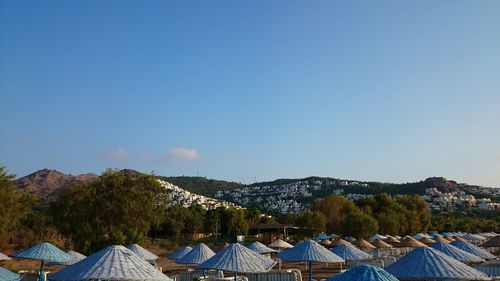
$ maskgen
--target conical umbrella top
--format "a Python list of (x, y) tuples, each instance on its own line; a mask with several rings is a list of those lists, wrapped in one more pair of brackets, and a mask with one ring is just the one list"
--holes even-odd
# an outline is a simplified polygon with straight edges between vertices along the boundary
[(2, 253), (0, 253), (0, 260), (11, 260), (11, 258), (6, 255)]
[(416, 248), (386, 268), (387, 271), (400, 279), (423, 280), (421, 279), (432, 280), (436, 279), (440, 280), (447, 279), (472, 280), (488, 280), (492, 279), (485, 274), (461, 262), (454, 259), (435, 249), (425, 246)]
[(365, 240), (361, 238), (358, 239), (351, 243), (360, 248), (373, 249), (377, 248), (376, 247), (372, 245), (372, 244)]
[(240, 273), (263, 272), (269, 271), (276, 263), (276, 261), (261, 255), (237, 243), (235, 243), (230, 245), (223, 250), (201, 264), (200, 263), (199, 268), (206, 269), (214, 269), (227, 271)]
[(22, 276), (2, 267), (0, 267), (0, 280), (5, 281), (16, 281), (20, 280)]
[(60, 263), (72, 261), (73, 257), (55, 246), (49, 243), (41, 243), (26, 249), (16, 252), (10, 256), (23, 259), (29, 259), (45, 261), (54, 262), (60, 262)]
[(395, 246), (400, 247), (407, 247), (411, 248), (416, 247), (422, 247), (426, 246), (426, 245), (419, 241), (418, 241), (411, 237), (407, 237), (403, 239), (402, 239), (400, 243)]
[(286, 261), (293, 262), (308, 261), (312, 261), (329, 263), (344, 262), (344, 259), (343, 259), (330, 251), (313, 240), (305, 240), (291, 248), (278, 253), (278, 257)]
[(261, 254), (272, 253), (277, 251), (275, 250), (270, 248), (260, 242), (257, 241), (247, 246), (249, 249), (257, 253)]
[(435, 236), (434, 240), (437, 242), (442, 242), (447, 244), (451, 242), (447, 239), (446, 238), (437, 236), (436, 238)]
[(343, 273), (333, 276), (325, 281), (400, 281), (396, 277), (391, 274), (383, 269), (375, 266), (362, 264), (354, 267)]
[(145, 260), (151, 263), (155, 263), (158, 258), (159, 260), (159, 257), (153, 253), (147, 250), (141, 246), (137, 244), (131, 244), (133, 245), (129, 245), (128, 248), (130, 250), (136, 254), (141, 257)]
[(436, 241), (428, 237), (424, 237), (418, 240), (424, 244), (429, 245), (430, 245), (434, 243), (436, 243)]
[(173, 253), (172, 253), (168, 255), (167, 254), (167, 258), (171, 259), (176, 260), (181, 258), (193, 249), (193, 248), (189, 246), (185, 246), (183, 247), (182, 247)]
[(381, 240), (378, 239), (370, 243), (374, 246), (378, 248), (391, 248), (393, 247), (389, 244)]
[(54, 281), (70, 281), (99, 280), (142, 281), (171, 281), (171, 279), (162, 273), (149, 263), (142, 258), (123, 246), (116, 245), (107, 247), (91, 255), (85, 259), (78, 262), (48, 276), (49, 280)]
[(391, 236), (384, 240), (385, 243), (394, 244), (399, 244), (401, 241), (397, 239), (396, 238)]
[(199, 243), (201, 244), (196, 245), (193, 249), (181, 258), (176, 260), (177, 263), (182, 264), (193, 264), (198, 265), (204, 262), (215, 255), (215, 254), (216, 253), (203, 243)]
[(86, 258), (86, 256), (78, 252), (74, 251), (68, 251), (66, 252), (74, 258), (70, 261), (64, 262), (52, 262), (48, 263), (49, 266), (56, 265), (70, 265), (75, 263)]
[(284, 249), (291, 248), (294, 246), (286, 242), (281, 239), (277, 239), (272, 243), (268, 245), (269, 247), (273, 248)]
[(348, 243), (346, 244), (342, 244), (338, 246), (331, 249), (330, 251), (347, 261), (352, 260), (364, 260), (372, 258), (372, 255), (369, 254), (359, 249), (353, 245)]
[(376, 234), (372, 236), (368, 239), (371, 241), (378, 240), (376, 239), (382, 240), (386, 239), (389, 237), (378, 234)]
[(452, 245), (442, 242), (437, 242), (429, 246), (440, 251), (451, 257), (455, 258), (457, 260), (465, 263), (474, 262), (480, 262), (485, 260), (475, 255), (471, 254), (456, 247)]
[(496, 257), (492, 254), (487, 251), (476, 246), (468, 242), (464, 241), (457, 240), (450, 243), (450, 244), (460, 249), (484, 259), (495, 259)]
[(338, 238), (336, 239), (332, 242), (331, 246), (335, 246), (333, 247), (338, 246), (344, 244), (351, 243), (341, 238)]

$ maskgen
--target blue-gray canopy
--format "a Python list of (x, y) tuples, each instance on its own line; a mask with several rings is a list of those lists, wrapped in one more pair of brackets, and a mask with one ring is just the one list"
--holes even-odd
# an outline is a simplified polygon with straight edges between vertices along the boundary
[(485, 274), (435, 249), (426, 246), (424, 247), (418, 247), (413, 250), (386, 268), (387, 271), (400, 279), (423, 280), (446, 280), (488, 280), (492, 279)]
[(474, 262), (480, 262), (485, 260), (475, 255), (471, 254), (456, 247), (452, 245), (439, 241), (440, 242), (433, 243), (430, 247), (434, 248), (457, 260), (465, 263)]
[(5, 281), (16, 281), (20, 280), (22, 276), (2, 267), (0, 267), (0, 280)]
[(181, 258), (176, 260), (177, 263), (182, 264), (193, 264), (198, 265), (204, 262), (215, 255), (215, 254), (216, 253), (203, 243), (201, 243), (197, 245), (190, 251)]
[(460, 249), (484, 259), (495, 259), (496, 257), (492, 254), (487, 251), (476, 246), (468, 242), (459, 240), (457, 240), (450, 243), (450, 244)]
[(170, 254), (166, 256), (166, 257), (170, 259), (177, 260), (183, 257), (184, 256), (193, 249), (193, 248), (189, 246), (185, 246)]
[(306, 240), (290, 248), (278, 253), (278, 257), (286, 261), (292, 262), (309, 261), (331, 263), (344, 262), (345, 260), (330, 251), (315, 241), (313, 240)]
[(68, 251), (66, 252), (74, 258), (70, 261), (64, 262), (50, 262), (46, 265), (52, 266), (53, 265), (70, 265), (75, 263), (86, 258), (86, 256), (78, 252), (74, 251)]
[(199, 265), (199, 268), (206, 269), (214, 269), (227, 271), (240, 273), (263, 272), (269, 271), (276, 263), (276, 261), (259, 254), (237, 243), (232, 243), (220, 252), (206, 261)]
[(353, 261), (360, 260), (364, 260), (372, 258), (372, 255), (369, 254), (359, 249), (355, 246), (349, 243), (345, 243), (335, 247), (329, 250), (332, 252), (345, 260), (349, 260)]
[(159, 257), (153, 253), (152, 253), (141, 246), (137, 244), (131, 244), (133, 245), (129, 245), (128, 248), (130, 250), (147, 261), (154, 264)]
[(116, 245), (107, 247), (74, 264), (70, 265), (63, 269), (48, 276), (49, 280), (54, 281), (72, 281), (95, 280), (124, 280), (172, 281), (172, 280), (142, 258), (123, 246)]
[(10, 256), (23, 259), (29, 259), (46, 261), (53, 262), (67, 262), (73, 260), (73, 256), (72, 256), (61, 250), (55, 246), (49, 243), (41, 243), (26, 249), (16, 252)]
[(354, 267), (343, 273), (333, 276), (325, 281), (399, 281), (396, 277), (383, 269), (375, 266), (369, 265), (365, 265), (361, 264)]
[(277, 251), (268, 247), (260, 242), (257, 241), (247, 246), (249, 249), (257, 253), (262, 254), (277, 252)]

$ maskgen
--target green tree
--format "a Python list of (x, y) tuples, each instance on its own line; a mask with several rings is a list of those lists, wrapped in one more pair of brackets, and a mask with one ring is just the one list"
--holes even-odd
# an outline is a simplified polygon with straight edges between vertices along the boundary
[(332, 195), (328, 197), (315, 203), (313, 210), (321, 212), (326, 218), (326, 230), (331, 233), (335, 233), (339, 231), (342, 227), (342, 222), (345, 215), (357, 209), (353, 202), (349, 200), (342, 196), (334, 196)]
[(316, 211), (312, 211), (308, 210), (302, 212), (297, 216), (296, 221), (297, 226), (305, 228), (304, 235), (311, 236), (317, 233), (321, 233), (325, 230), (326, 222), (326, 216), (321, 213), (322, 212)]
[(249, 224), (248, 223), (245, 219), (245, 213), (243, 209), (232, 208), (228, 208), (226, 211), (226, 234), (230, 237), (232, 237), (236, 235), (244, 235), (248, 232), (249, 228)]
[(344, 216), (342, 223), (341, 233), (345, 235), (357, 237), (366, 238), (370, 235), (378, 232), (378, 223), (374, 218), (360, 210), (356, 210), (351, 212)]
[(166, 191), (152, 175), (128, 175), (112, 170), (108, 170), (95, 180), (75, 185), (62, 191), (60, 197), (51, 205), (50, 210), (57, 228), (64, 234), (70, 237), (80, 251), (89, 253), (111, 244), (128, 244), (141, 241), (148, 232), (151, 226), (160, 224), (164, 214), (167, 197)]

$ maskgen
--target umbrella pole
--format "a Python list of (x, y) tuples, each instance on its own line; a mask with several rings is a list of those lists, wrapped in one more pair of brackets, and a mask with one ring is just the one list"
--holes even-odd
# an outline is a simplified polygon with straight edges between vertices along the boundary
[(42, 259), (39, 273), (39, 281), (44, 281), (46, 280), (42, 279), (43, 275), (43, 270), (44, 262)]
[(309, 271), (309, 281), (310, 281), (314, 280), (312, 278), (312, 261), (308, 261)]
[(237, 276), (238, 278), (237, 272), (234, 272), (234, 281), (237, 281)]

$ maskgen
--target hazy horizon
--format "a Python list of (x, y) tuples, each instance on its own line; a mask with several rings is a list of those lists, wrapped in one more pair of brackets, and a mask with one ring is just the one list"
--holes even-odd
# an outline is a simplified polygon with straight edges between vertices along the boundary
[(21, 176), (43, 168), (52, 168), (67, 173), (101, 172), (108, 167), (153, 171), (161, 175), (197, 175), (245, 183), (283, 178), (299, 178), (316, 175), (365, 181), (413, 182), (437, 175), (468, 184), (500, 187), (500, 19), (500, 1), (314, 1), (216, 1), (0, 1), (0, 155), (9, 172)]

